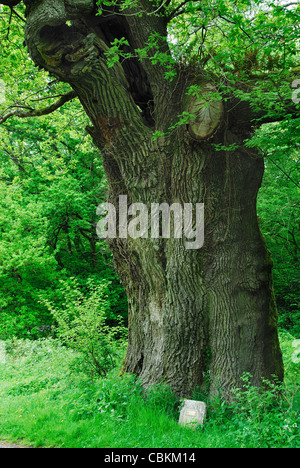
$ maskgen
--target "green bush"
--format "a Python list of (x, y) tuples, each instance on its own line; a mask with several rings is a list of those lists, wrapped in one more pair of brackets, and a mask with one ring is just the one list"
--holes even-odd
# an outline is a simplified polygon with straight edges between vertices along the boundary
[(64, 281), (62, 289), (64, 297), (64, 302), (61, 308), (58, 308), (46, 299), (43, 300), (54, 317), (58, 324), (57, 332), (61, 340), (69, 347), (79, 352), (79, 356), (77, 362), (81, 368), (92, 375), (97, 374), (101, 376), (106, 376), (107, 372), (115, 367), (120, 353), (124, 346), (124, 341), (126, 337), (126, 329), (121, 323), (120, 318), (118, 325), (112, 326), (108, 325), (107, 321), (110, 311), (110, 304), (108, 298), (108, 294), (109, 282), (104, 280), (97, 283), (90, 279), (88, 282), (88, 291), (80, 288), (78, 282), (74, 277), (68, 281)]
[(242, 379), (243, 388), (239, 388), (234, 391), (234, 399), (231, 406), (233, 414), (231, 422), (236, 432), (236, 440), (241, 447), (253, 447), (258, 445), (262, 447), (283, 446), (290, 446), (299, 433), (297, 421), (297, 415), (295, 411), (291, 410), (283, 396), (283, 389), (282, 385), (267, 380), (263, 380), (263, 390), (251, 384), (251, 374), (245, 374)]

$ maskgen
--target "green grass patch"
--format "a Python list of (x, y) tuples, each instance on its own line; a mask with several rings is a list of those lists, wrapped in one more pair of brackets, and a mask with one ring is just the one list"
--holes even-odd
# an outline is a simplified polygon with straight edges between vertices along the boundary
[(285, 332), (281, 337), (285, 361), (286, 377), (281, 393), (273, 385), (266, 386), (266, 391), (263, 395), (244, 378), (245, 389), (237, 392), (235, 402), (229, 405), (217, 398), (208, 404), (208, 415), (204, 426), (195, 431), (178, 425), (180, 402), (165, 385), (153, 387), (146, 395), (138, 382), (131, 375), (118, 376), (118, 369), (113, 370), (104, 378), (99, 377), (92, 379), (77, 369), (78, 353), (64, 347), (56, 340), (47, 339), (36, 341), (16, 340), (6, 343), (5, 360), (0, 361), (0, 438), (14, 441), (22, 439), (24, 443), (39, 447), (140, 448), (257, 447), (299, 447), (299, 410), (300, 406), (299, 391), (299, 364), (295, 358), (294, 338)]

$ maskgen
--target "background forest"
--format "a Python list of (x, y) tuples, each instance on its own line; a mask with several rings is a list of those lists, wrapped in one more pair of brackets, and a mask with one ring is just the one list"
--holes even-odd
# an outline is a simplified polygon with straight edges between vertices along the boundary
[[(84, 327), (95, 335), (99, 330), (96, 325), (93, 329), (93, 309), (103, 311), (100, 322), (103, 341), (98, 345), (110, 355), (113, 340), (122, 342), (126, 333), (127, 301), (123, 288), (114, 270), (112, 258), (106, 244), (96, 236), (96, 207), (106, 199), (107, 187), (100, 156), (85, 128), (90, 123), (77, 99), (67, 103), (53, 113), (34, 118), (24, 116), (34, 109), (47, 107), (70, 89), (34, 66), (23, 45), (23, 6), (18, 7), (13, 13), (8, 7), (0, 6), (0, 278), (0, 339), (12, 344), (20, 339), (38, 340), (57, 337), (74, 344), (77, 340), (69, 333), (72, 325), (70, 308), (79, 310), (82, 304), (91, 314)], [(274, 290), (277, 301), (280, 331), (290, 337), (289, 342), (300, 338), (300, 281), (299, 268), (300, 246), (300, 214), (299, 191), (300, 118), (293, 119), (283, 110), (282, 121), (259, 126), (248, 145), (258, 147), (265, 156), (265, 174), (258, 200), (259, 223), (274, 262)], [(224, 46), (221, 54), (215, 34), (216, 45), (209, 37), (206, 46), (211, 58), (218, 61), (220, 69), (232, 59), (232, 74), (260, 73), (259, 64), (275, 75), (268, 99), (272, 103), (272, 93), (277, 94), (276, 70), (282, 65), (282, 50), (273, 51), (272, 39), (261, 55), (250, 48), (247, 56), (241, 56), (238, 38), (227, 21), (228, 28), (226, 35), (228, 51)], [(206, 30), (186, 30), (178, 22), (170, 32), (175, 59), (185, 64), (199, 59), (199, 37)], [(297, 67), (300, 51), (291, 46), (299, 37), (292, 27), (300, 19), (290, 13), (289, 24), (277, 11), (270, 20), (273, 25), (276, 18), (283, 37), (288, 38), (284, 47), (285, 68)], [(158, 405), (162, 405), (168, 413), (174, 402), (164, 389), (160, 397), (154, 392), (148, 403), (150, 412)], [(90, 396), (85, 394), (82, 412), (75, 410), (75, 420), (80, 413), (83, 419), (94, 412), (91, 402), (97, 400), (90, 386)], [(102, 412), (116, 410), (110, 403), (112, 399), (119, 402), (120, 392), (113, 393), (112, 387), (102, 385), (108, 407), (101, 403)], [(108, 357), (99, 359), (93, 371), (103, 377), (115, 365), (107, 363)], [(265, 16), (255, 26), (262, 34), (271, 28)], [(18, 344), (15, 350), (32, 360), (32, 352)], [(133, 393), (132, 381), (123, 384), (123, 394)], [(252, 97), (254, 104), (266, 98), (264, 90)], [(107, 336), (105, 326), (113, 332), (106, 343), (103, 337)], [(126, 399), (123, 409), (133, 411)], [(179, 56), (178, 43), (186, 43), (186, 50), (181, 47)], [(182, 443), (189, 444), (185, 435), (181, 435)], [(223, 2), (225, 10), (232, 2)], [(81, 349), (86, 341), (82, 335)], [(40, 443), (48, 441), (46, 434)], [(59, 355), (53, 351), (54, 360)], [(134, 398), (139, 398), (135, 389)]]
[[(87, 133), (83, 131), (88, 121), (78, 102), (72, 102), (52, 115), (34, 119), (11, 118), (1, 126), (0, 150), (1, 154), (0, 198), (1, 202), (1, 226), (0, 271), (1, 337), (5, 339), (12, 336), (35, 338), (51, 335), (54, 320), (42, 299), (53, 300), (59, 307), (63, 300), (63, 290), (76, 278), (80, 288), (88, 288), (88, 281), (93, 278), (96, 284), (105, 282), (110, 285), (110, 307), (112, 318), (119, 314), (126, 316), (127, 308), (123, 290), (114, 271), (110, 254), (104, 242), (100, 241), (96, 234), (96, 207), (106, 198), (106, 183), (99, 155)], [(49, 102), (46, 96), (63, 94), (65, 90), (46, 74), (36, 69), (22, 45), (22, 36), (15, 33), (21, 25), (11, 24), (8, 38), (2, 42), (1, 54), (1, 77), (5, 78), (5, 100), (2, 104), (2, 109), (14, 104), (26, 109), (39, 103), (46, 107)]]

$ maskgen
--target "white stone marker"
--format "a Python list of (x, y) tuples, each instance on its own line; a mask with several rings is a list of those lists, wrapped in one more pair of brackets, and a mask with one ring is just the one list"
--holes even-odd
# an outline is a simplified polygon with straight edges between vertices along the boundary
[(185, 399), (184, 401), (184, 405), (180, 413), (179, 424), (183, 426), (190, 426), (192, 429), (196, 429), (199, 425), (203, 425), (207, 410), (206, 404), (203, 402), (193, 400), (189, 400)]

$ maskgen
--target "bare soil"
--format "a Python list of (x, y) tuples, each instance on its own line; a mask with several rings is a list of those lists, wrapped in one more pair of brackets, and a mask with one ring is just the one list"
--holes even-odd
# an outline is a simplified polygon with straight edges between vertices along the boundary
[(3, 448), (33, 448), (33, 447), (17, 444), (10, 443), (5, 441), (0, 441), (0, 449)]

